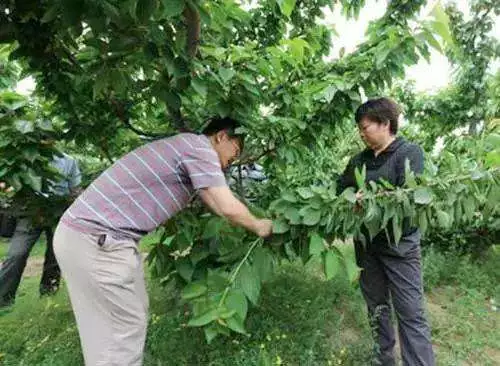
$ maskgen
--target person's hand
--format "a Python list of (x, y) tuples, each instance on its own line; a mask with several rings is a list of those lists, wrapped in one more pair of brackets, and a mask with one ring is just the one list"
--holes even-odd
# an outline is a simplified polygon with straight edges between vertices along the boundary
[(258, 219), (256, 227), (256, 231), (255, 231), (257, 235), (264, 238), (270, 236), (272, 233), (272, 224), (273, 226), (272, 220), (266, 219)]
[(363, 193), (360, 189), (360, 191), (357, 191), (355, 195), (357, 201), (361, 201), (363, 198)]
[(0, 182), (0, 191), (2, 191), (6, 193), (9, 193), (13, 191), (14, 189), (13, 187), (9, 186), (4, 182)]
[(363, 198), (363, 192), (361, 191), (357, 191), (355, 196), (356, 198), (356, 203), (353, 210), (355, 213), (359, 213), (362, 209), (363, 206), (361, 202)]

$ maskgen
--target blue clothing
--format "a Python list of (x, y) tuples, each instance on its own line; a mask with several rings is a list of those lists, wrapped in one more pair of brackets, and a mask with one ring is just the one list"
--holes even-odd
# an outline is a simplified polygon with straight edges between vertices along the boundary
[(53, 194), (60, 196), (70, 195), (70, 190), (75, 188), (79, 186), (81, 182), (81, 173), (76, 160), (70, 156), (66, 154), (62, 154), (62, 156), (54, 156), (53, 161), (49, 164), (53, 167), (59, 171), (64, 178), (56, 182), (52, 182), (52, 185), (50, 189)]

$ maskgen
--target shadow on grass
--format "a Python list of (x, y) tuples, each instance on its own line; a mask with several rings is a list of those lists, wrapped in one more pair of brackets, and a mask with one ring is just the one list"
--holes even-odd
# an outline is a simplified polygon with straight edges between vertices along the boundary
[(236, 335), (231, 338), (218, 338), (207, 346), (201, 329), (182, 327), (187, 318), (178, 308), (166, 310), (160, 288), (152, 289), (151, 301), (152, 321), (148, 334), (146, 365), (257, 365), (261, 348), (265, 349), (268, 355), (275, 361), (281, 360), (284, 365), (328, 365), (330, 361), (337, 365), (340, 358), (344, 365), (366, 365), (370, 347), (363, 303), (358, 292), (344, 281), (326, 282), (315, 274), (296, 265), (287, 265), (282, 268), (275, 278), (264, 286), (259, 305), (250, 312), (246, 325), (249, 336)]

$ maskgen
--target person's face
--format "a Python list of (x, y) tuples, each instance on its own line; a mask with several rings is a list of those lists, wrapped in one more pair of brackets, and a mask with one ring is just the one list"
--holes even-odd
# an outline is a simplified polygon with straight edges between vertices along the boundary
[(215, 143), (214, 147), (219, 157), (222, 169), (226, 169), (230, 165), (240, 156), (241, 152), (241, 142), (240, 138), (236, 137), (230, 137), (225, 130), (218, 132), (215, 137)]
[(375, 148), (385, 143), (391, 135), (390, 130), (390, 126), (389, 122), (379, 123), (368, 118), (363, 118), (358, 125), (359, 133), (361, 138), (364, 142), (369, 148)]

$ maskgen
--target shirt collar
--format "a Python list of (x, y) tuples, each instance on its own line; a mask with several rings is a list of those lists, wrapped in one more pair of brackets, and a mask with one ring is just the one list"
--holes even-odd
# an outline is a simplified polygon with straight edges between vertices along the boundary
[[(385, 148), (378, 156), (382, 155), (383, 154), (388, 154), (392, 153), (398, 149), (405, 141), (403, 137), (396, 137), (394, 141)], [(374, 152), (372, 149), (368, 148), (364, 151), (371, 156), (374, 156)]]

